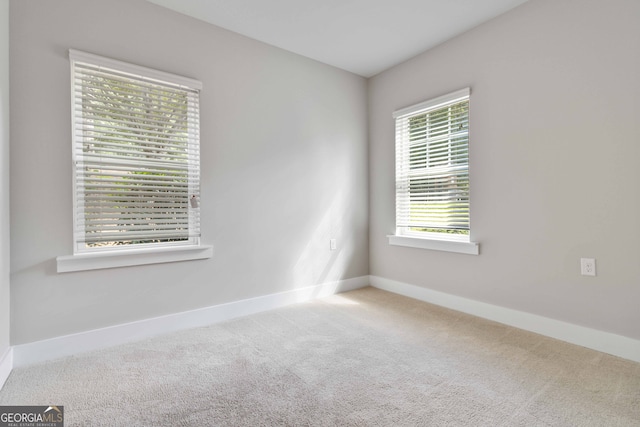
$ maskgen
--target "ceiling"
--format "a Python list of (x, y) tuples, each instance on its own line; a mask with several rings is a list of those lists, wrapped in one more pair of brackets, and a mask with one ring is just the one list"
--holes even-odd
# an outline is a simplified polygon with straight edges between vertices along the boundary
[(148, 0), (154, 3), (246, 36), (351, 72), (365, 77), (369, 77), (406, 60), (501, 14), (528, 0)]

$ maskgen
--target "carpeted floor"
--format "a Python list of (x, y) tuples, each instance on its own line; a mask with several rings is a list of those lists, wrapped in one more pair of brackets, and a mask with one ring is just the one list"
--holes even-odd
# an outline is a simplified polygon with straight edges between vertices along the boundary
[(64, 405), (66, 426), (548, 426), (640, 426), (640, 364), (371, 288), (367, 288), (215, 325), (14, 370), (0, 393), (0, 405)]

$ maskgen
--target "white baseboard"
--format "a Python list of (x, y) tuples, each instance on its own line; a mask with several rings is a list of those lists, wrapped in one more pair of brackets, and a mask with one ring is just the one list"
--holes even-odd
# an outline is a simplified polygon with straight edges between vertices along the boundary
[(311, 300), (316, 298), (357, 289), (370, 285), (377, 288), (480, 317), (634, 361), (640, 362), (640, 341), (614, 334), (600, 331), (532, 314), (480, 302), (377, 276), (363, 276), (355, 278), (337, 281), (185, 312), (173, 314), (45, 340), (12, 346), (0, 359), (0, 389), (13, 367), (19, 367), (148, 338), (171, 332), (210, 325), (215, 323)]
[(370, 283), (373, 287), (476, 316), (581, 346), (637, 362), (640, 362), (640, 341), (626, 337), (564, 322), (528, 313), (489, 304), (460, 297), (397, 281), (375, 276), (370, 276)]
[(219, 322), (310, 300), (316, 298), (369, 286), (369, 275), (342, 280), (244, 300), (129, 323), (18, 345), (13, 346), (13, 367), (19, 367), (76, 354), (149, 338), (171, 332), (210, 325)]
[(1, 390), (13, 368), (13, 348), (9, 347), (5, 352), (0, 359), (0, 388)]

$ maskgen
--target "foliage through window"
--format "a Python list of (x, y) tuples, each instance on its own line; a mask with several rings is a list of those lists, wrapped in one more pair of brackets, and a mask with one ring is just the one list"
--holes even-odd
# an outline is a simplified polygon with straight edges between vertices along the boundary
[(77, 51), (71, 49), (74, 189), (75, 252), (163, 246), (197, 245), (200, 237), (199, 214), (199, 91), (202, 85), (197, 81)]
[(419, 104), (395, 112), (396, 126), (396, 235), (439, 238), (445, 238), (468, 241), (470, 228), (469, 207), (469, 88)]

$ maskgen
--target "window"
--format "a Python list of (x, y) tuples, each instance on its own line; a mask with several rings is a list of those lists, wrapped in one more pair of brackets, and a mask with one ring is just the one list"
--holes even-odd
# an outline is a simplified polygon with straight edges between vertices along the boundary
[(199, 92), (202, 84), (198, 81), (70, 49), (72, 81), (72, 122), (74, 181), (74, 254), (111, 253), (136, 249), (156, 249), (200, 247), (200, 221)]
[(469, 187), (469, 88), (421, 103), (395, 112), (396, 130), (396, 233), (391, 240), (392, 245), (412, 241), (411, 246), (425, 247), (423, 243), (416, 243), (415, 239), (428, 239), (438, 241), (452, 242), (441, 247), (464, 249), (460, 252), (477, 253), (477, 245), (470, 242)]

